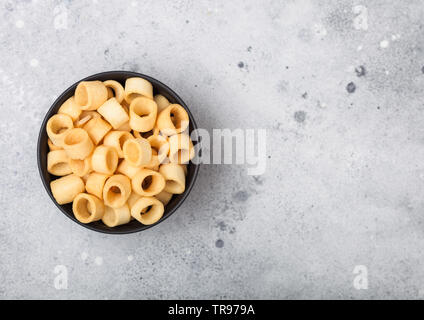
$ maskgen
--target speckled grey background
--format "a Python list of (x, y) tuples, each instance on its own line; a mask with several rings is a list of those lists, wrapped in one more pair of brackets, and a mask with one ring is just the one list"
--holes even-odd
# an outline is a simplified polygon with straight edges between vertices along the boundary
[[(0, 168), (1, 172), (0, 225), (0, 298), (79, 298), (83, 299), (220, 298), (424, 298), (424, 76), (422, 68), (424, 64), (424, 4), (421, 0), (411, 1), (311, 1), (88, 1), (1, 0), (0, 5)], [(246, 167), (234, 165), (206, 165), (202, 167), (194, 190), (179, 211), (164, 223), (145, 232), (126, 236), (111, 236), (95, 233), (75, 224), (58, 211), (43, 189), (36, 166), (36, 140), (41, 122), (48, 108), (62, 91), (77, 80), (94, 73), (117, 69), (134, 70), (153, 76), (175, 89), (190, 107), (201, 128), (262, 128), (267, 130), (267, 171), (259, 177), (247, 176)], [(364, 265), (368, 272), (368, 290), (357, 290), (354, 285), (354, 267)], [(68, 290), (56, 290), (54, 268), (64, 265), (68, 272)]]

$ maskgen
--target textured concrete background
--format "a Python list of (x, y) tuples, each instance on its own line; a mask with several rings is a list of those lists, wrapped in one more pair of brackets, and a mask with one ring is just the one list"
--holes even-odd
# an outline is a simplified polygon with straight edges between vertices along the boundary
[[(0, 207), (0, 298), (92, 298), (107, 299), (136, 298), (424, 298), (424, 104), (422, 90), (424, 86), (424, 4), (421, 0), (411, 1), (305, 1), (88, 1), (1, 0), (0, 5), (0, 149), (1, 190)], [(267, 171), (260, 177), (248, 176), (244, 165), (211, 165), (202, 167), (195, 189), (178, 212), (164, 223), (145, 232), (126, 236), (111, 236), (94, 233), (75, 224), (58, 211), (43, 189), (36, 166), (36, 140), (42, 119), (55, 98), (72, 83), (94, 73), (116, 69), (134, 70), (153, 76), (176, 90), (190, 107), (201, 128), (263, 128), (267, 130)], [(353, 269), (362, 264), (368, 269), (368, 290), (355, 290)], [(58, 290), (54, 288), (55, 268), (60, 264), (68, 269), (68, 290)]]

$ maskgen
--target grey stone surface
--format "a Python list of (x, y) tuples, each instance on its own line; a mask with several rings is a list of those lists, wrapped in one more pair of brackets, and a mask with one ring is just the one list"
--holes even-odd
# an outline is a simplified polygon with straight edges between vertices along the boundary
[[(305, 1), (73, 1), (8, 0), (0, 2), (0, 166), (2, 182), (0, 204), (0, 298), (116, 299), (177, 298), (422, 298), (424, 294), (424, 108), (422, 89), (424, 85), (423, 1), (413, 1)], [(58, 211), (43, 189), (36, 166), (36, 140), (42, 119), (55, 98), (72, 83), (93, 73), (118, 69), (134, 70), (150, 75), (169, 85), (185, 100), (201, 128), (262, 128), (267, 130), (267, 168), (265, 174), (257, 177), (248, 176), (244, 165), (203, 165), (195, 189), (178, 212), (165, 222), (145, 232), (126, 236), (111, 236), (95, 233), (75, 224)], [(368, 271), (368, 290), (356, 290), (353, 284), (356, 265), (365, 265)], [(69, 278), (67, 291), (54, 288), (55, 268), (59, 265), (66, 266)]]

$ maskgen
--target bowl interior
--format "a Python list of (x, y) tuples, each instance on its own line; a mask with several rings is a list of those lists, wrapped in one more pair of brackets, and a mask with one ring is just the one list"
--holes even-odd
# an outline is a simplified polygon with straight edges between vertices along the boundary
[(189, 116), (190, 120), (189, 133), (197, 128), (193, 117), (186, 105), (177, 94), (168, 87), (157, 80), (145, 75), (133, 72), (123, 71), (111, 71), (90, 76), (77, 82), (65, 91), (54, 103), (47, 113), (42, 124), (39, 135), (37, 151), (38, 165), (41, 177), (46, 190), (52, 200), (56, 205), (64, 214), (77, 223), (92, 230), (112, 234), (123, 234), (141, 231), (149, 228), (161, 222), (173, 214), (186, 198), (193, 186), (198, 172), (199, 166), (190, 162), (187, 167), (188, 171), (186, 179), (186, 189), (184, 193), (179, 195), (174, 195), (165, 208), (164, 216), (155, 224), (149, 226), (141, 225), (138, 221), (134, 220), (127, 224), (112, 228), (108, 227), (99, 221), (88, 224), (81, 224), (74, 216), (72, 210), (72, 204), (60, 205), (55, 201), (50, 189), (50, 182), (58, 178), (47, 172), (47, 154), (49, 150), (47, 143), (46, 123), (50, 117), (56, 114), (61, 105), (69, 98), (73, 95), (77, 85), (81, 81), (101, 80), (99, 81), (115, 80), (124, 85), (127, 78), (134, 77), (141, 77), (151, 82), (154, 89), (154, 94), (161, 94), (167, 98), (170, 102), (179, 104), (185, 108)]

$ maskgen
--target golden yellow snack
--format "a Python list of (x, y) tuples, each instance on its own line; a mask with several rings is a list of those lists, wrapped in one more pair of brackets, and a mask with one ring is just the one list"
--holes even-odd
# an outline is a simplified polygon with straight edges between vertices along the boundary
[(125, 142), (130, 139), (134, 139), (134, 138), (131, 133), (130, 133), (126, 131), (110, 131), (104, 138), (103, 144), (107, 146), (110, 146), (115, 148), (118, 154), (119, 158), (123, 158), (124, 154), (122, 149)]
[(56, 114), (49, 119), (46, 125), (46, 131), (49, 138), (55, 146), (63, 147), (63, 141), (66, 135), (70, 130), (74, 128), (72, 120), (70, 116), (63, 114)]
[(145, 97), (138, 97), (131, 102), (129, 113), (129, 124), (132, 129), (139, 132), (147, 132), (153, 129), (155, 125), (157, 116), (157, 106), (156, 102), (152, 100)]
[(72, 121), (76, 121), (79, 117), (82, 111), (78, 104), (75, 101), (74, 97), (71, 97), (62, 104), (58, 111), (58, 114), (65, 114), (71, 117)]
[(99, 173), (107, 174), (108, 175), (112, 175), (115, 171), (117, 167), (118, 163), (118, 156), (117, 151), (113, 147), (101, 145), (96, 148), (93, 153), (92, 158), (92, 166), (93, 170)]
[(141, 169), (141, 167), (137, 167), (130, 165), (124, 158), (118, 166), (117, 170), (117, 172), (125, 175), (129, 178), (132, 179), (137, 172)]
[(131, 132), (132, 129), (131, 128), (129, 124), (129, 121), (125, 123), (116, 130), (120, 131), (124, 131)]
[(172, 163), (167, 164), (160, 165), (159, 171), (165, 179), (166, 183), (164, 189), (164, 191), (174, 194), (182, 194), (185, 190), (185, 178), (184, 169), (178, 164)]
[(126, 81), (125, 86), (125, 99), (128, 104), (132, 104), (130, 103), (136, 98), (142, 96), (146, 97), (150, 99), (153, 99), (153, 88), (150, 82), (142, 78), (136, 77), (132, 78), (128, 78)]
[(103, 117), (96, 111), (92, 111), (86, 110), (84, 112), (83, 110), (79, 117), (79, 120), (83, 120), (82, 119), (87, 117), (88, 116), (90, 117), (89, 121), (90, 120), (94, 118), (99, 118)]
[(187, 176), (188, 171), (187, 166), (186, 164), (181, 164), (179, 165), (183, 168), (185, 176)]
[(143, 137), (140, 132), (133, 130), (133, 136), (136, 138), (143, 138)]
[(80, 120), (88, 116), (90, 116), (90, 119), (96, 118), (100, 118), (102, 117), (97, 111), (83, 110), (79, 118)]
[(134, 192), (133, 191), (130, 195), (130, 196), (127, 201), (127, 203), (131, 211), (132, 206), (142, 197)]
[(84, 117), (75, 121), (74, 126), (77, 128), (81, 128), (88, 122), (92, 119), (92, 116), (88, 115)]
[(80, 128), (73, 128), (75, 129), (68, 130), (63, 141), (63, 147), (67, 154), (70, 159), (77, 159), (82, 160), (89, 156), (92, 152), (94, 145), (87, 132)]
[(61, 205), (71, 203), (74, 199), (79, 193), (84, 192), (85, 188), (83, 180), (79, 177), (75, 175), (71, 174), (72, 175), (65, 176), (55, 180), (50, 183), (50, 186), (53, 196), (58, 204)]
[(107, 87), (108, 97), (107, 95), (107, 100), (108, 100), (114, 97), (114, 91), (109, 87)]
[(152, 149), (152, 155), (151, 159), (149, 163), (143, 166), (144, 168), (156, 171), (160, 170), (159, 169), (160, 164), (157, 152), (155, 149)]
[(166, 138), (162, 136), (158, 135), (153, 135), (147, 138), (147, 139), (151, 146), (152, 150), (155, 150), (157, 153), (157, 155), (159, 163), (162, 163), (168, 155), (170, 147), (168, 142)]
[(64, 176), (68, 175), (72, 173), (72, 171), (69, 164), (69, 159), (65, 151), (63, 150), (57, 150), (55, 151), (50, 151), (47, 155), (47, 168), (48, 172), (54, 175), (59, 176)]
[(140, 169), (134, 176), (131, 181), (132, 186), (132, 190), (136, 193), (141, 196), (153, 196), (160, 193), (164, 189), (165, 185), (165, 179), (161, 174), (156, 171), (151, 170), (147, 169)]
[(138, 138), (136, 139), (130, 139), (126, 141), (123, 145), (123, 151), (125, 160), (127, 160), (129, 164), (136, 167), (148, 164), (150, 162), (152, 155), (152, 151), (151, 147), (149, 143), (146, 139), (142, 138)]
[(187, 164), (194, 156), (195, 152), (193, 144), (188, 134), (189, 122), (188, 112), (180, 104), (172, 104), (163, 94), (156, 94), (153, 98), (153, 85), (148, 81), (138, 76), (126, 80), (124, 87), (116, 80), (98, 81), (83, 81), (78, 84), (73, 96), (65, 101), (60, 107), (57, 114), (51, 117), (46, 124), (49, 152), (47, 156), (47, 170), (50, 174), (62, 177), (49, 183), (53, 196), (59, 204), (73, 203), (74, 216), (83, 224), (101, 220), (107, 226), (111, 228), (128, 223), (134, 219), (145, 225), (152, 225), (161, 219), (165, 211), (165, 207), (172, 200), (173, 194), (184, 193), (187, 173)]
[(185, 164), (189, 162), (193, 158), (195, 154), (193, 145), (191, 140), (189, 136), (185, 134), (178, 134), (172, 136), (168, 138), (169, 144), (169, 160), (173, 163)]
[(157, 118), (156, 125), (162, 134), (169, 136), (179, 133), (184, 132), (189, 126), (189, 117), (187, 112), (181, 105), (177, 104), (172, 104), (160, 112)]
[(130, 210), (127, 204), (125, 204), (125, 205), (119, 208), (113, 208), (106, 206), (105, 208), (105, 212), (102, 219), (103, 223), (109, 227), (113, 227), (124, 224), (130, 222), (131, 218)]
[(96, 146), (112, 128), (110, 124), (101, 118), (94, 118), (90, 120), (83, 126), (84, 131), (85, 129)]
[(124, 99), (121, 104), (123, 108), (124, 108), (127, 113), (128, 114), (129, 114), (129, 110), (130, 104), (125, 101), (125, 99)]
[(108, 92), (106, 86), (100, 81), (81, 81), (78, 85), (75, 91), (75, 102), (79, 105), (81, 110), (97, 110), (101, 105), (107, 101)]
[(114, 175), (109, 178), (106, 182), (104, 186), (103, 193), (103, 198), (105, 205), (114, 208), (118, 208), (124, 206), (130, 196), (131, 192), (131, 183), (129, 178), (123, 175), (119, 174), (118, 175)]
[(173, 195), (174, 194), (164, 191), (163, 191), (158, 194), (154, 196), (156, 198), (163, 203), (164, 206), (166, 206), (170, 201)]
[(158, 127), (157, 126), (156, 124), (154, 128), (152, 131), (152, 135), (160, 135), (160, 131)]
[(115, 129), (117, 129), (129, 121), (130, 118), (124, 109), (115, 98), (112, 98), (108, 100), (97, 109), (98, 113), (102, 115), (112, 126)]
[(78, 128), (82, 128), (86, 123), (93, 119), (100, 118), (101, 118), (101, 116), (98, 112), (94, 111), (83, 111), (79, 117), (75, 122), (74, 120), (74, 126)]
[(69, 165), (71, 169), (74, 174), (80, 177), (84, 177), (92, 171), (91, 161), (91, 157), (89, 156), (83, 160), (75, 159), (69, 159)]
[(81, 178), (83, 181), (85, 185), (87, 181), (90, 174), (87, 174), (81, 177)]
[(63, 148), (58, 146), (54, 145), (52, 141), (48, 138), (48, 142), (49, 150), (52, 151), (63, 150)]
[(114, 80), (108, 80), (103, 82), (106, 87), (112, 91), (112, 96), (108, 96), (108, 100), (109, 99), (113, 97), (121, 104), (125, 97), (125, 92), (123, 86), (118, 82)]
[(102, 201), (96, 197), (90, 194), (84, 193), (79, 193), (75, 198), (73, 202), (73, 207), (72, 205), (74, 215), (77, 220), (85, 224), (100, 220), (104, 216), (105, 209), (104, 205)]
[(157, 199), (153, 197), (142, 197), (136, 201), (131, 208), (131, 216), (133, 217), (141, 223), (145, 225), (150, 225), (155, 223), (161, 219), (163, 215), (164, 211), (164, 205)]
[(147, 132), (140, 132), (133, 130), (133, 136), (136, 138), (144, 138), (146, 139), (153, 135), (157, 135), (159, 133), (157, 132), (156, 134), (156, 130), (154, 127), (154, 129)]
[(109, 177), (110, 176), (105, 174), (94, 172), (90, 174), (89, 174), (85, 184), (86, 191), (89, 193), (94, 195), (100, 199), (103, 199), (103, 190), (106, 181)]
[(159, 115), (159, 113), (170, 105), (170, 103), (167, 98), (160, 94), (154, 96), (154, 101), (157, 103), (158, 111), (157, 111)]

